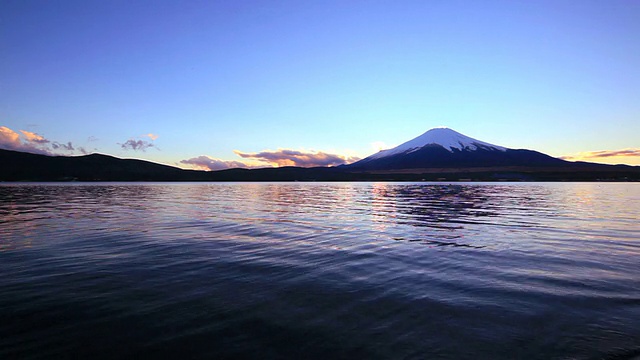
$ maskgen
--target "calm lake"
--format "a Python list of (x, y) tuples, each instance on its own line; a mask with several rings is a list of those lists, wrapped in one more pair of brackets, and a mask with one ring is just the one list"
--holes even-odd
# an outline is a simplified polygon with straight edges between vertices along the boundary
[(22, 184), (0, 183), (0, 359), (63, 358), (334, 359), (636, 359), (640, 357), (640, 183), (104, 183)]

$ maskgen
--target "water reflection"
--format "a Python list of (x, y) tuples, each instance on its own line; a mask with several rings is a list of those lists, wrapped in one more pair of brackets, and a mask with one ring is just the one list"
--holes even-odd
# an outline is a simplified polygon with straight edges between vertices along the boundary
[(461, 226), (450, 224), (464, 223), (465, 219), (498, 215), (487, 206), (492, 191), (491, 187), (483, 187), (459, 185), (400, 185), (386, 186), (377, 184), (372, 191), (374, 205), (380, 205), (375, 214), (382, 218), (389, 213), (398, 213), (398, 221), (416, 226), (424, 226), (447, 229), (461, 228)]
[(153, 218), (157, 213), (154, 208), (154, 199), (162, 194), (162, 187), (157, 186), (132, 184), (3, 184), (0, 189), (0, 247), (7, 249), (30, 246), (36, 238), (42, 243), (44, 234), (64, 231), (71, 234), (84, 231), (111, 232), (126, 229), (131, 231), (142, 232), (151, 230), (152, 221), (131, 223), (121, 222), (122, 218), (136, 219), (144, 217)]
[(538, 216), (546, 210), (547, 204), (535, 204), (537, 195), (519, 196), (523, 194), (514, 194), (513, 188), (497, 185), (457, 184), (391, 184), (382, 183), (373, 185), (370, 199), (373, 221), (382, 224), (379, 229), (383, 230), (390, 226), (404, 225), (423, 229), (421, 232), (412, 232), (420, 237), (414, 238), (395, 237), (396, 240), (420, 241), (427, 244), (480, 247), (484, 244), (473, 245), (465, 242), (464, 236), (473, 237), (474, 229), (478, 229), (478, 225), (506, 226), (515, 224), (520, 227), (532, 227), (539, 226), (537, 223), (525, 220), (513, 215), (521, 215), (526, 218), (528, 214)]
[[(471, 247), (511, 246), (504, 234), (533, 236), (551, 242), (551, 235), (565, 230), (590, 232), (585, 237), (595, 239), (602, 227), (618, 227), (623, 233), (637, 225), (633, 223), (636, 208), (626, 205), (638, 195), (625, 190), (621, 193), (613, 185), (613, 193), (608, 195), (598, 192), (598, 185), (588, 184), (572, 185), (565, 189), (562, 184), (542, 185), (391, 183), (330, 183), (164, 184), (104, 184), (21, 185), (0, 185), (0, 224), (5, 235), (11, 235), (15, 242), (31, 241), (31, 224), (55, 229), (92, 227), (106, 231), (150, 232), (154, 223), (170, 221), (187, 230), (209, 222), (214, 227), (234, 228), (237, 224), (266, 228), (290, 239), (309, 232), (331, 234), (339, 238), (366, 237), (371, 241), (402, 241), (431, 245), (447, 245)], [(613, 224), (605, 206), (593, 206), (594, 202), (609, 204), (619, 210)], [(146, 220), (126, 222), (120, 221), (125, 218)]]
[(109, 184), (0, 184), (0, 358), (59, 358), (64, 356), (130, 358), (143, 354), (180, 356), (187, 353), (204, 358), (264, 357), (283, 358), (352, 358), (365, 355), (372, 358), (571, 358), (586, 359), (633, 354), (640, 338), (638, 302), (640, 242), (640, 187), (633, 184), (478, 184), (367, 183)]

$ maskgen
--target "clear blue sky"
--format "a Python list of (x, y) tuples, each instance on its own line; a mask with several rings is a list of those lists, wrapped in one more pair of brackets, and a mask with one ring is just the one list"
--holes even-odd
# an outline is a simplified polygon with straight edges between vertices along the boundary
[[(375, 152), (380, 142), (393, 147), (436, 126), (447, 126), (469, 136), (505, 147), (534, 149), (555, 156), (627, 149), (630, 156), (590, 158), (594, 161), (640, 164), (640, 1), (560, 1), (263, 1), (50, 1), (6, 0), (0, 1), (0, 123), (7, 144), (12, 131), (20, 136), (19, 142), (59, 153), (80, 154), (80, 149), (183, 166), (180, 161), (201, 156), (230, 161), (249, 161), (233, 152), (250, 153), (286, 149), (363, 157)], [(70, 141), (74, 150), (63, 150)]]

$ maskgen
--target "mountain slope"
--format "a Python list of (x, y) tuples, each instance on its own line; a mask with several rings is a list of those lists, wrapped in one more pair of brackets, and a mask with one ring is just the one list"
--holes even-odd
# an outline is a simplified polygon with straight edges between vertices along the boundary
[(475, 150), (479, 149), (505, 151), (506, 148), (488, 143), (468, 137), (453, 130), (445, 127), (441, 127), (432, 129), (419, 136), (396, 147), (391, 149), (381, 151), (369, 157), (373, 159), (377, 159), (394, 155), (411, 152), (419, 149), (427, 145), (438, 145), (451, 152), (455, 149), (458, 150)]
[(490, 167), (532, 166), (539, 167), (555, 167), (566, 166), (572, 163), (546, 155), (536, 151), (520, 149), (511, 149), (474, 139), (447, 128), (434, 128), (419, 136), (394, 148), (381, 151), (366, 158), (346, 166), (351, 169), (374, 170), (387, 170), (433, 168)]

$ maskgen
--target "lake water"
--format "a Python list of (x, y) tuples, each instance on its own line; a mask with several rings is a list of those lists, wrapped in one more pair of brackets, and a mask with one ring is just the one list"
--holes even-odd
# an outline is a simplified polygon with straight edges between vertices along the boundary
[(0, 359), (57, 358), (134, 358), (379, 359), (638, 359), (640, 355), (640, 183), (446, 183), (70, 183), (66, 184), (0, 184)]

